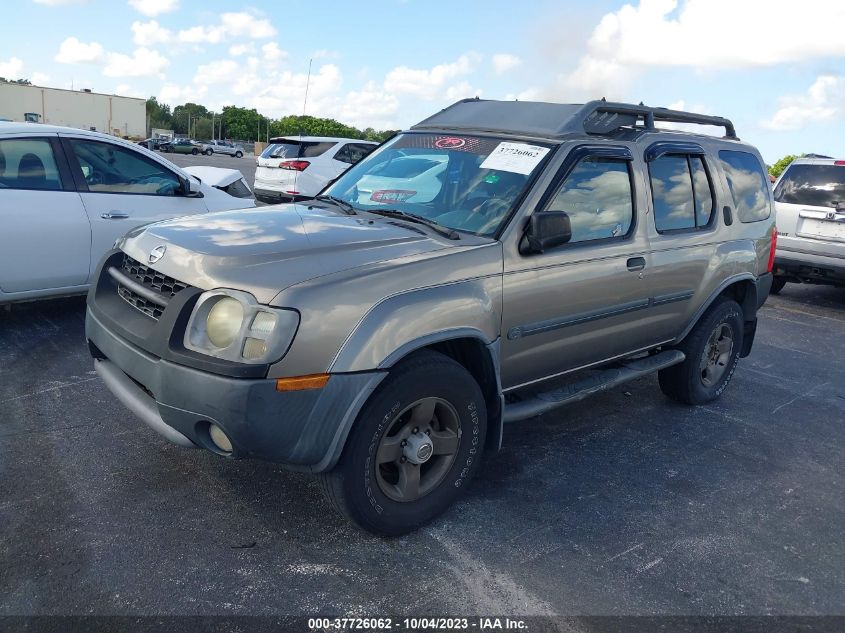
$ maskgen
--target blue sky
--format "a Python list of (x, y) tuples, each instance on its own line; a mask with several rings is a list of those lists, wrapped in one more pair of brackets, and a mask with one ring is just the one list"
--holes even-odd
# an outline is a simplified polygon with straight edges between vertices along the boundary
[(642, 0), (622, 1), (380, 0), (365, 1), (289, 0), (238, 2), (174, 0), (22, 0), (13, 13), (4, 10), (4, 36), (0, 42), (0, 76), (29, 78), (35, 84), (157, 98), (173, 106), (192, 100), (217, 109), (229, 104), (252, 107), (271, 117), (302, 112), (309, 60), (313, 60), (307, 112), (363, 127), (389, 128), (406, 127), (463, 96), (574, 102), (603, 97), (694, 110), (733, 118), (740, 136), (757, 145), (769, 163), (787, 153), (816, 152), (845, 158), (845, 0)]

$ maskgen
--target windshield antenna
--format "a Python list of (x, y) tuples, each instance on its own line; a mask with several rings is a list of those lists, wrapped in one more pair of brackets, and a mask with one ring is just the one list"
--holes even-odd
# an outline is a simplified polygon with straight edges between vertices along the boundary
[[(302, 141), (304, 129), (304, 118), (306, 115), (307, 101), (310, 84), (310, 80), (313, 58), (309, 58), (309, 63), (305, 91), (303, 106), (302, 118), (300, 122), (300, 130), (299, 147), (297, 153), (300, 157), (302, 153)], [(294, 177), (294, 190), (297, 191), (298, 178), (299, 172), (296, 170)]]

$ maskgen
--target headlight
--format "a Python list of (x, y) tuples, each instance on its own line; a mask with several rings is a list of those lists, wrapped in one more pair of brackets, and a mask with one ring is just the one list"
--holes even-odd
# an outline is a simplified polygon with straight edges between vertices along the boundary
[(293, 339), (299, 323), (299, 314), (294, 310), (274, 308), (259, 304), (251, 294), (235, 290), (213, 290), (201, 295), (191, 315), (184, 339), (185, 348), (208, 355), (237, 362), (258, 364), (274, 362), (285, 354)]
[(240, 302), (235, 299), (224, 297), (216, 302), (209, 312), (206, 322), (206, 329), (208, 338), (212, 344), (219, 348), (229, 347), (235, 340), (240, 331), (244, 315), (244, 309)]

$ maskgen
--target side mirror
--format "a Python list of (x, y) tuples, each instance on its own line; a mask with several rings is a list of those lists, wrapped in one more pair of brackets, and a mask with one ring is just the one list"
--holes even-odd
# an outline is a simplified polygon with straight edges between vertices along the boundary
[(190, 178), (181, 178), (181, 191), (183, 196), (193, 198), (203, 198), (204, 196), (201, 190), (198, 182)]
[(569, 215), (562, 211), (538, 211), (531, 216), (525, 233), (529, 253), (543, 253), (547, 249), (562, 245), (569, 242), (571, 238), (571, 225)]

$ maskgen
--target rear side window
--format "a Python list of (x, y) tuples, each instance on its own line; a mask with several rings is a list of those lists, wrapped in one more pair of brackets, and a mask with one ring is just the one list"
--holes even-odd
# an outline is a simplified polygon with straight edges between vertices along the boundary
[(272, 143), (261, 154), (261, 158), (282, 158), (286, 159), (318, 157), (337, 144), (334, 142), (323, 142), (305, 141), (301, 142), (293, 140), (288, 142)]
[(786, 203), (837, 208), (845, 207), (845, 166), (826, 164), (794, 164), (789, 166), (774, 191), (774, 201)]
[(350, 143), (345, 145), (336, 153), (334, 157), (336, 160), (350, 164), (354, 164), (358, 162), (371, 152), (374, 147), (366, 144)]
[(654, 209), (655, 228), (660, 232), (700, 228), (708, 226), (712, 216), (713, 200), (710, 181), (702, 157), (690, 155), (668, 154), (649, 162), (649, 169)]
[(10, 139), (0, 141), (0, 188), (43, 190), (62, 190), (62, 184), (51, 145), (47, 139)]
[(770, 185), (768, 179), (756, 157), (750, 153), (731, 150), (720, 150), (719, 155), (733, 200), (737, 215), (741, 222), (746, 223), (760, 221), (768, 219), (771, 213), (771, 207), (769, 195)]
[(546, 209), (566, 212), (569, 216), (572, 235), (569, 243), (627, 237), (633, 225), (633, 198), (628, 161), (623, 159), (596, 157), (588, 157), (581, 160), (570, 173)]

